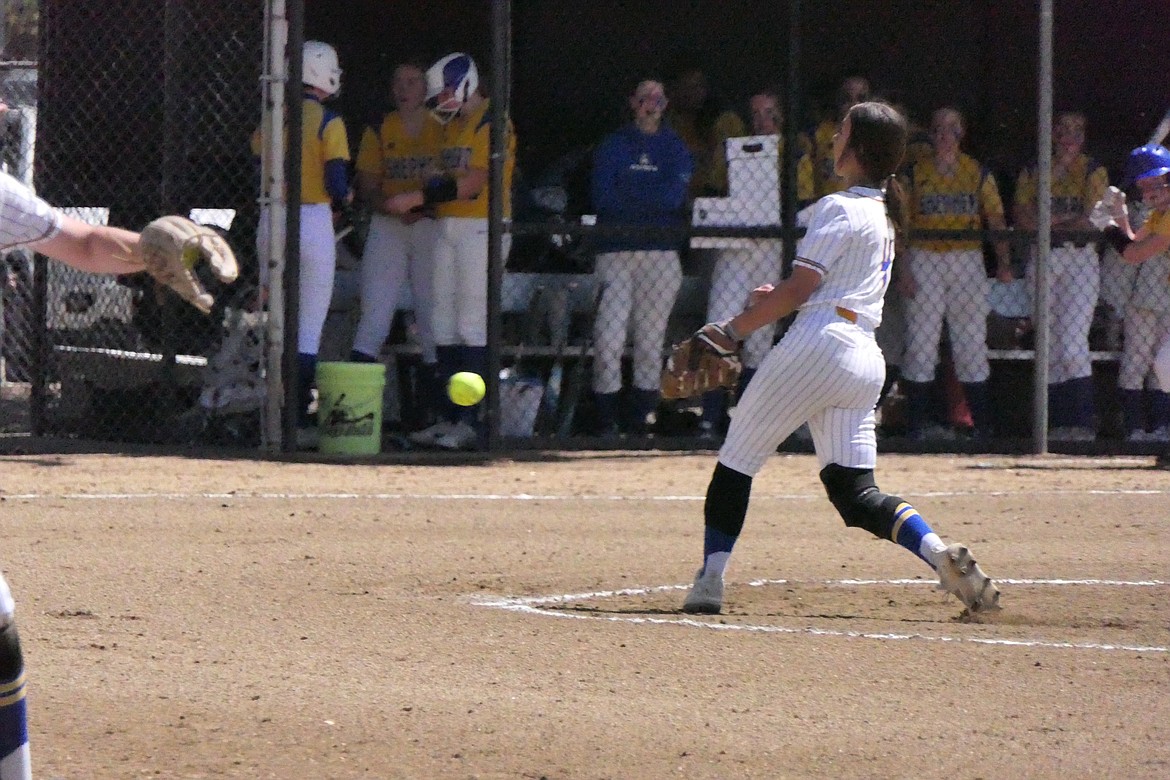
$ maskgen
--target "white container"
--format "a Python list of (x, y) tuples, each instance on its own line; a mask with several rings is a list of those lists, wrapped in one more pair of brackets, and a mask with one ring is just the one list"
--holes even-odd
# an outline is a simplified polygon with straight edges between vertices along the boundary
[(758, 198), (778, 200), (779, 188), (779, 166), (778, 135), (761, 135), (730, 138), (726, 140), (726, 155), (728, 163), (729, 197), (732, 201), (754, 200)]
[(529, 438), (534, 435), (535, 423), (544, 392), (544, 385), (539, 379), (519, 377), (507, 369), (500, 374), (500, 435), (507, 437)]

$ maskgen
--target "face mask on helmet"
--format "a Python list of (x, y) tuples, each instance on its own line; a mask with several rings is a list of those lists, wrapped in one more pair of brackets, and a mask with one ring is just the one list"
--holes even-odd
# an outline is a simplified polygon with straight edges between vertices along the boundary
[(303, 50), (302, 80), (304, 84), (323, 90), (330, 96), (336, 96), (340, 91), (342, 71), (340, 67), (337, 54), (333, 47), (323, 42), (317, 41), (306, 41)]
[(474, 61), (469, 55), (461, 53), (453, 53), (441, 59), (429, 68), (426, 74), (427, 88), (426, 106), (441, 123), (446, 124), (460, 111), (469, 98), (478, 88), (478, 73)]

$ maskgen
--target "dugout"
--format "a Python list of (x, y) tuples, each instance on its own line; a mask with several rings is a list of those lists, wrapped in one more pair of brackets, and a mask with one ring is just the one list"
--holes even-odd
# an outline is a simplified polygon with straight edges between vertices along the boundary
[[(681, 48), (702, 51), (713, 86), (727, 106), (740, 109), (747, 95), (764, 85), (784, 81), (789, 41), (799, 41), (798, 82), (791, 84), (802, 127), (811, 124), (825, 97), (847, 73), (866, 75), (877, 93), (895, 99), (921, 119), (935, 106), (957, 103), (969, 117), (967, 149), (1008, 180), (1035, 154), (1040, 4), (1027, 0), (929, 2), (925, 0), (782, 2), (774, 0), (512, 0), (511, 112), (517, 128), (520, 179), (537, 177), (568, 153), (587, 147), (624, 121), (624, 94), (631, 79), (657, 70)], [(257, 0), (42, 0), (35, 179), (40, 192), (59, 206), (106, 208), (113, 224), (139, 225), (160, 213), (212, 207), (237, 211), (231, 233), (246, 262), (251, 256), (256, 186), (246, 140), (258, 121), (264, 2)], [(1120, 16), (1114, 7), (1085, 0), (1055, 2), (1054, 87), (1056, 108), (1082, 108), (1089, 116), (1089, 148), (1117, 175), (1125, 151), (1143, 141), (1164, 110), (1161, 86), (1170, 61), (1160, 30), (1141, 15)], [(430, 0), (424, 4), (384, 0), (304, 0), (305, 35), (335, 44), (346, 72), (337, 106), (354, 132), (383, 107), (390, 66), (403, 57), (429, 58), (456, 48), (473, 53), (486, 77), (490, 69), (492, 0)], [(155, 329), (190, 329), (163, 312)], [(1105, 76), (1124, 74), (1124, 86)]]

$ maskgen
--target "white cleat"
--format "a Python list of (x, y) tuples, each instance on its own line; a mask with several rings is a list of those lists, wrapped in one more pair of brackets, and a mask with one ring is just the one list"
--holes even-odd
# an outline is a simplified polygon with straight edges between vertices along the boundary
[(409, 434), (408, 438), (412, 443), (423, 446), (434, 446), (439, 438), (447, 434), (455, 427), (453, 423), (444, 420), (436, 423), (424, 429)]
[(479, 435), (473, 427), (462, 421), (454, 425), (444, 434), (440, 436), (434, 441), (434, 445), (442, 449), (453, 451), (468, 450), (475, 449), (479, 441)]
[(999, 609), (999, 591), (992, 581), (980, 568), (966, 546), (956, 543), (948, 546), (940, 556), (937, 568), (940, 581), (938, 588), (954, 595), (962, 601), (971, 613)]
[(682, 612), (689, 614), (720, 614), (724, 587), (722, 574), (705, 576), (701, 568), (696, 574), (694, 583), (683, 604)]

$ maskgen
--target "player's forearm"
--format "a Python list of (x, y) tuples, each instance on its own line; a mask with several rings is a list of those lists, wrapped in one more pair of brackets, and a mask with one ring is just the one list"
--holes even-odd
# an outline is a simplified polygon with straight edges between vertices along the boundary
[(144, 270), (141, 261), (134, 258), (140, 237), (137, 233), (114, 227), (90, 225), (66, 216), (62, 221), (61, 229), (57, 235), (35, 246), (36, 251), (83, 271), (94, 273), (126, 274)]
[(1127, 245), (1121, 253), (1121, 257), (1128, 263), (1135, 264), (1143, 262), (1167, 250), (1170, 246), (1170, 236), (1152, 234), (1140, 235)]
[(773, 323), (789, 315), (807, 300), (807, 294), (802, 295), (791, 282), (791, 277), (782, 282), (739, 315), (730, 320), (733, 330), (742, 337)]

